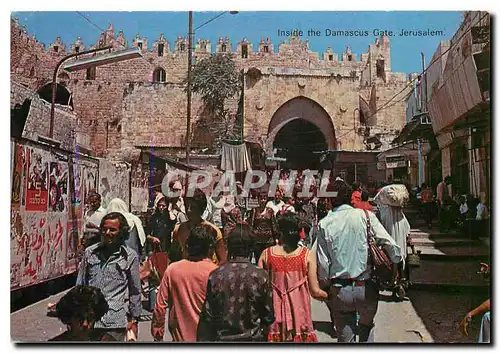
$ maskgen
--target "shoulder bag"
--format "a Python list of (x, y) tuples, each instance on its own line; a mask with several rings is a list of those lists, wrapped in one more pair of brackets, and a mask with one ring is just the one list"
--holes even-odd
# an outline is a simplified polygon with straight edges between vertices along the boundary
[(368, 212), (369, 211), (363, 210), (365, 214), (367, 223), (367, 237), (369, 265), (371, 264), (372, 268), (372, 276), (382, 282), (390, 282), (392, 279), (392, 262), (382, 248), (376, 245), (370, 220)]

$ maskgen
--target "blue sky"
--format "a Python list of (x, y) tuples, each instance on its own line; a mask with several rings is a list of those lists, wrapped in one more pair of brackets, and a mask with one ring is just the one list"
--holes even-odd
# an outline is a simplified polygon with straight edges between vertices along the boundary
[[(344, 51), (346, 45), (350, 45), (353, 52), (359, 55), (367, 50), (369, 44), (375, 41), (374, 30), (391, 30), (395, 34), (390, 38), (391, 47), (392, 71), (405, 73), (421, 71), (421, 62), (420, 51), (424, 52), (428, 63), (441, 40), (451, 39), (461, 22), (462, 13), (458, 11), (437, 12), (439, 11), (400, 12), (381, 11), (375, 12), (252, 12), (241, 12), (236, 15), (226, 14), (199, 29), (195, 34), (195, 38), (208, 38), (212, 43), (216, 42), (219, 36), (229, 36), (233, 44), (245, 37), (254, 44), (254, 49), (261, 38), (270, 37), (274, 44), (278, 44), (287, 37), (278, 37), (278, 29), (287, 30), (299, 29), (304, 32), (303, 39), (309, 39), (311, 50), (322, 53), (329, 45), (338, 53)], [(18, 16), (21, 24), (26, 25), (28, 32), (47, 45), (60, 36), (66, 45), (73, 43), (77, 36), (81, 37), (86, 45), (95, 44), (100, 34), (98, 27), (106, 29), (110, 23), (114, 24), (116, 35), (121, 28), (130, 44), (137, 33), (148, 38), (149, 47), (162, 31), (172, 46), (177, 36), (187, 35), (188, 17), (187, 12), (98, 12), (82, 11), (96, 26), (87, 21), (75, 11), (66, 12), (14, 12), (11, 16)], [(443, 30), (444, 36), (425, 37), (419, 36), (399, 37), (400, 30), (428, 30)], [(327, 29), (338, 30), (353, 30), (368, 31), (369, 36), (326, 36)], [(194, 27), (216, 16), (219, 12), (194, 12)], [(320, 30), (321, 36), (308, 36), (308, 29)]]

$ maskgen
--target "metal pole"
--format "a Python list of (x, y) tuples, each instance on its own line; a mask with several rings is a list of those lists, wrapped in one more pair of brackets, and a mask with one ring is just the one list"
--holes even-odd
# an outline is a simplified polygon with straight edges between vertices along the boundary
[(55, 98), (57, 91), (56, 82), (57, 78), (57, 74), (60, 67), (65, 61), (73, 57), (93, 53), (105, 50), (112, 49), (112, 46), (105, 47), (94, 49), (82, 52), (70, 54), (62, 58), (57, 64), (53, 74), (52, 86), (51, 109), (49, 134), (49, 138), (53, 138), (54, 121), (55, 103)]
[(193, 18), (192, 20), (193, 12), (189, 10), (189, 20), (188, 43), (188, 53), (187, 84), (188, 84), (187, 91), (187, 112), (186, 117), (187, 115), (186, 138), (186, 164), (190, 165), (190, 134), (191, 112), (191, 95), (192, 97), (191, 86), (192, 56), (193, 31)]
[[(427, 80), (425, 70), (425, 57), (423, 52), (421, 52), (422, 66), (422, 75), (425, 75), (424, 80), (420, 80), (421, 88), (421, 112), (426, 112), (427, 110)], [(418, 148), (418, 186), (421, 186), (424, 181), (423, 159), (422, 150), (422, 140), (418, 138), (417, 142)], [(425, 102), (425, 108), (423, 107)]]
[(418, 186), (421, 186), (424, 182), (424, 174), (422, 148), (422, 140), (420, 139), (417, 140), (418, 148)]

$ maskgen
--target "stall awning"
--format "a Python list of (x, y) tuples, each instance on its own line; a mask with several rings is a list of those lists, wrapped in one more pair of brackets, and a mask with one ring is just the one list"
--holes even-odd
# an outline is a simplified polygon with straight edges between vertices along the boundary
[(393, 140), (391, 144), (398, 144), (415, 141), (419, 139), (427, 139), (434, 134), (429, 114), (425, 112), (415, 115), (414, 115), (413, 119), (405, 125), (403, 129), (397, 137)]
[(166, 163), (171, 166), (181, 170), (187, 171), (191, 171), (196, 170), (201, 168), (189, 165), (186, 164), (161, 155), (160, 151), (150, 150), (152, 149), (146, 150), (145, 149), (141, 151), (141, 161), (145, 163), (153, 163), (157, 167), (161, 169), (166, 169)]

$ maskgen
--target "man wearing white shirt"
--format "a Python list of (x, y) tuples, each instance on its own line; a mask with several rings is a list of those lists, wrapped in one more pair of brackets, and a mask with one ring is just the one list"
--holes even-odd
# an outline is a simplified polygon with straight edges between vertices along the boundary
[(268, 201), (265, 207), (266, 209), (268, 208), (272, 209), (275, 216), (280, 212), (285, 204), (282, 199), (283, 195), (282, 194), (282, 190), (278, 189), (275, 194), (274, 200), (272, 200)]
[(368, 248), (367, 237), (368, 219), (376, 243), (382, 246), (393, 263), (393, 280), (397, 272), (397, 265), (401, 260), (401, 250), (373, 213), (350, 207), (351, 193), (347, 186), (341, 185), (332, 204), (332, 210), (319, 222), (318, 227), (317, 246), (317, 258), (318, 278), (323, 289), (329, 287), (329, 298), (338, 335), (338, 342), (356, 342), (356, 313), (359, 313), (359, 324), (357, 332), (360, 342), (374, 342), (374, 318), (376, 314), (378, 305), (378, 284), (372, 280), (371, 265), (368, 261)]
[(83, 242), (85, 247), (92, 245), (100, 241), (100, 233), (99, 228), (102, 218), (106, 215), (106, 211), (101, 205), (101, 198), (100, 194), (94, 192), (90, 192), (88, 198), (88, 209), (85, 213), (84, 220), (83, 238), (79, 241)]

